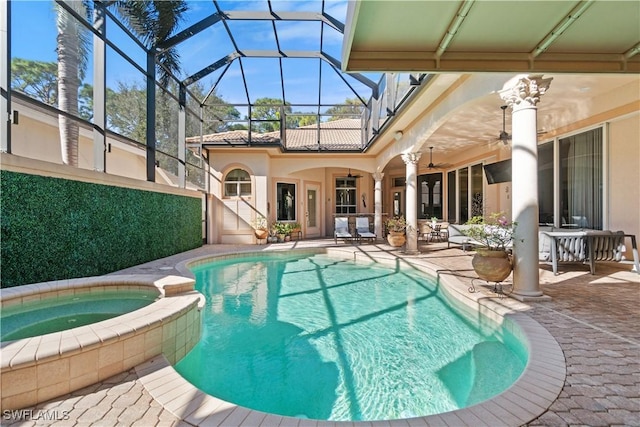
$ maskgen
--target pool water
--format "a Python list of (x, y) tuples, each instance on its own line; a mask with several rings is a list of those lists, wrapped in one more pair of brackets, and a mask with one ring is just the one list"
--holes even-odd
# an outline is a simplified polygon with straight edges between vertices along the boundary
[(203, 335), (197, 346), (176, 365), (177, 371), (201, 390), (235, 404), (275, 414), (325, 420), (385, 420), (421, 416), (453, 410), (483, 401), (507, 389), (522, 373), (528, 356), (522, 345), (505, 330), (475, 316), (459, 316), (447, 304), (434, 280), (415, 270), (396, 269), (333, 258), (323, 255), (259, 257), (212, 262), (192, 269), (197, 281), (196, 288), (206, 296)]
[(56, 298), (49, 298), (3, 308), (0, 320), (0, 341), (8, 341), (26, 338), (69, 329), (97, 322), (111, 318), (142, 308), (157, 299), (159, 293), (155, 290), (123, 290), (118, 291), (106, 291), (97, 293), (87, 292)]

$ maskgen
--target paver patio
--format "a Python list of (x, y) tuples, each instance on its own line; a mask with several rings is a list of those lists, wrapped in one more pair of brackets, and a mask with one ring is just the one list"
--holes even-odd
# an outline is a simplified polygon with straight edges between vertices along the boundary
[[(630, 271), (631, 264), (601, 263), (592, 277), (587, 265), (562, 265), (559, 276), (554, 276), (549, 266), (541, 265), (540, 279), (544, 293), (552, 297), (550, 301), (531, 303), (527, 314), (549, 330), (561, 346), (566, 359), (567, 377), (561, 394), (548, 411), (528, 425), (533, 426), (640, 426), (640, 309), (640, 275)], [(38, 406), (25, 413), (35, 418), (44, 410), (59, 416), (57, 421), (27, 419), (15, 420), (3, 413), (2, 426), (186, 426), (190, 424), (180, 420), (156, 402), (144, 388), (134, 371), (135, 369), (102, 382)], [(238, 245), (211, 245), (114, 273), (151, 273), (179, 274), (175, 267), (179, 262), (196, 257), (223, 252), (235, 252), (317, 246), (333, 246), (333, 239), (293, 242), (268, 246)], [(470, 284), (475, 276), (471, 266), (471, 253), (455, 248), (448, 249), (445, 243), (431, 243), (421, 246), (421, 255), (416, 255), (453, 272), (459, 279)], [(385, 244), (361, 245), (361, 250), (388, 250), (403, 256), (400, 251)], [(474, 281), (479, 291), (499, 298), (490, 287)], [(311, 425), (307, 419), (303, 425)]]

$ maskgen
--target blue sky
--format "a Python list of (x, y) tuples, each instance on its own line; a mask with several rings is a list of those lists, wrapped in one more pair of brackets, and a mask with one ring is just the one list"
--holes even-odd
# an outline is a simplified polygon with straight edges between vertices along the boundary
[[(56, 16), (52, 1), (39, 1), (21, 0), (12, 2), (12, 56), (43, 61), (55, 61)], [(325, 63), (319, 61), (287, 58), (282, 61), (285, 80), (285, 98), (292, 103), (318, 103), (318, 78), (321, 72), (323, 84), (321, 102), (328, 104), (341, 103), (346, 97), (353, 98), (354, 94), (336, 73)], [(234, 51), (234, 47), (227, 34), (223, 24), (219, 22), (177, 46), (183, 69), (182, 78), (192, 74)], [(245, 58), (242, 62), (251, 100), (263, 97), (282, 98), (279, 63), (277, 59)], [(283, 50), (305, 50), (316, 51), (320, 49), (320, 22), (276, 22), (279, 43)], [(227, 21), (239, 49), (276, 50), (276, 44), (271, 22), (255, 21)], [(225, 101), (233, 103), (247, 103), (246, 94), (241, 78), (240, 61), (236, 60), (222, 78), (217, 92)], [(107, 77), (109, 87), (115, 87), (117, 81), (127, 82), (142, 81), (140, 73), (111, 51), (107, 52)], [(183, 29), (217, 11), (212, 1), (189, 1), (190, 9), (178, 30)], [(110, 38), (139, 64), (145, 65), (144, 52), (133, 43), (127, 40), (116, 26), (111, 24), (108, 28)], [(321, 1), (276, 1), (271, 2), (275, 11), (321, 11)], [(323, 36), (323, 50), (340, 61), (342, 34), (326, 25)], [(219, 1), (222, 10), (268, 10), (267, 1)], [(325, 11), (339, 20), (345, 22), (347, 1), (325, 1)], [(346, 79), (366, 100), (370, 93), (362, 84), (351, 78)], [(223, 68), (201, 80), (206, 90), (210, 88), (222, 72)], [(91, 63), (85, 82), (91, 83)], [(368, 75), (371, 79), (377, 82), (379, 75)]]

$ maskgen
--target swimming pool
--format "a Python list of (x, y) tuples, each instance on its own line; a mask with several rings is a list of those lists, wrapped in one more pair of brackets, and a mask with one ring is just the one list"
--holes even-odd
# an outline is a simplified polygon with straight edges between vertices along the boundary
[(528, 359), (524, 346), (504, 328), (461, 307), (453, 311), (436, 282), (418, 271), (405, 268), (388, 268), (375, 263), (358, 263), (322, 254), (291, 255), (218, 261), (193, 267), (197, 289), (207, 297), (201, 341), (176, 366), (176, 370), (200, 389), (229, 402), (270, 413), (306, 418), (336, 420), (370, 420), (408, 418), (449, 411), (475, 404), (502, 392), (520, 376)]

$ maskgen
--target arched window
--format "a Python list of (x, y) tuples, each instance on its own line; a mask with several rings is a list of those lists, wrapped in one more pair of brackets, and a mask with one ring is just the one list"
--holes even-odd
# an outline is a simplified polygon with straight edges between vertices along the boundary
[(224, 181), (224, 195), (228, 197), (241, 196), (251, 196), (251, 182), (249, 173), (247, 171), (240, 169), (234, 169), (227, 174)]

